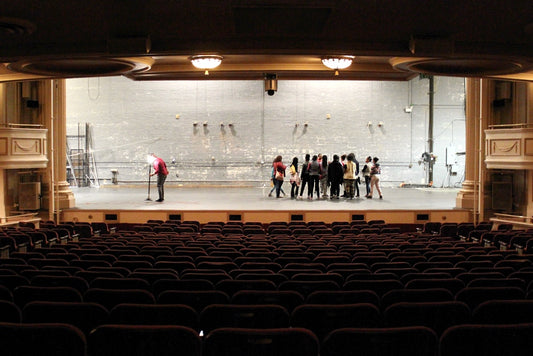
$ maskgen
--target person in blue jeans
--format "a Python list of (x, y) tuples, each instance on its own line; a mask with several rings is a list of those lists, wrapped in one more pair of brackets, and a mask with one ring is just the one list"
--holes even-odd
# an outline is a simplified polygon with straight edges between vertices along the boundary
[[(276, 190), (275, 176), (275, 172), (274, 167), (272, 167), (271, 176), (270, 180), (272, 181), (272, 188), (269, 193), (268, 196), (271, 197), (273, 192)], [(286, 195), (282, 188), (281, 189), (280, 193), (284, 196)]]
[(283, 163), (282, 160), (282, 156), (278, 155), (275, 159), (273, 163), (274, 173), (274, 182), (276, 189), (276, 198), (280, 198), (280, 193), (282, 188), (281, 188), (284, 180), (286, 167)]

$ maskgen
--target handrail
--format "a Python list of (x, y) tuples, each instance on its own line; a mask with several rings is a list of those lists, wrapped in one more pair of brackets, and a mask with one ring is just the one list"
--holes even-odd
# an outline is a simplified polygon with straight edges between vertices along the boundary
[(0, 224), (16, 223), (20, 221), (24, 221), (28, 219), (40, 219), (39, 217), (39, 213), (23, 213), (25, 214), (12, 215), (1, 217), (0, 218)]
[(2, 123), (0, 126), (10, 128), (44, 128), (45, 126), (41, 124), (31, 124), (13, 123)]
[(515, 215), (511, 214), (497, 213), (493, 214), (498, 217), (507, 218), (519, 219), (530, 220), (531, 222), (532, 217), (524, 216)]
[(490, 129), (507, 128), (524, 128), (533, 127), (533, 124), (527, 123), (519, 123), (515, 124), (506, 124), (488, 125), (489, 130)]
[(27, 213), (15, 215), (12, 215), (0, 218), (1, 222), (19, 221), (20, 220), (26, 218), (33, 218), (39, 215), (38, 214), (37, 212), (33, 213)]

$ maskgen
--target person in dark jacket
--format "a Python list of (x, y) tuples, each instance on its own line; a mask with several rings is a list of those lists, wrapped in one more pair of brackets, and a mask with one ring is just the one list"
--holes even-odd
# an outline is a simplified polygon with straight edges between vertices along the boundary
[(301, 199), (305, 188), (307, 183), (309, 182), (309, 175), (308, 168), (310, 161), (310, 154), (306, 154), (305, 157), (305, 161), (302, 165), (302, 167), (300, 173), (301, 182), (300, 193), (300, 199)]
[(344, 173), (344, 169), (342, 165), (339, 161), (339, 156), (334, 154), (333, 160), (328, 166), (328, 182), (330, 185), (330, 193), (331, 199), (339, 199), (340, 191), (340, 184), (342, 184), (343, 180)]

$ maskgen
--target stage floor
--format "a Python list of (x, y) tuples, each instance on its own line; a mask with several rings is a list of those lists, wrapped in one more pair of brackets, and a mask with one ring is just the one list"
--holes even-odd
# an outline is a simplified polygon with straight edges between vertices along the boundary
[[(358, 210), (366, 211), (373, 210), (455, 210), (456, 198), (459, 189), (453, 188), (383, 188), (383, 199), (367, 199), (363, 197), (350, 200), (343, 199), (335, 200), (308, 200), (305, 192), (303, 200), (293, 200), (289, 197), (279, 198), (267, 197), (271, 187), (165, 187), (165, 202), (159, 203), (154, 201), (158, 198), (156, 186), (151, 188), (151, 201), (145, 201), (148, 196), (146, 186), (113, 186), (109, 185), (98, 188), (72, 188), (77, 203), (74, 209), (91, 210), (144, 210), (155, 211), (160, 210), (189, 211), (220, 211), (291, 210), (297, 211)], [(286, 184), (285, 190), (290, 196), (290, 187)]]

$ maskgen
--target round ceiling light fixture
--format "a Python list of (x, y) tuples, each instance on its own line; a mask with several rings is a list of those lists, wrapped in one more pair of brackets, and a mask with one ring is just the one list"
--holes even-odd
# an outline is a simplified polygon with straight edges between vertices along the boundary
[(190, 57), (191, 63), (192, 63), (194, 67), (205, 70), (205, 75), (209, 75), (209, 70), (217, 67), (221, 64), (223, 57), (218, 55), (196, 55)]
[(322, 61), (323, 65), (329, 68), (335, 70), (335, 76), (339, 75), (339, 70), (347, 68), (352, 64), (355, 57), (353, 56), (344, 55), (340, 56), (328, 56), (322, 57)]

